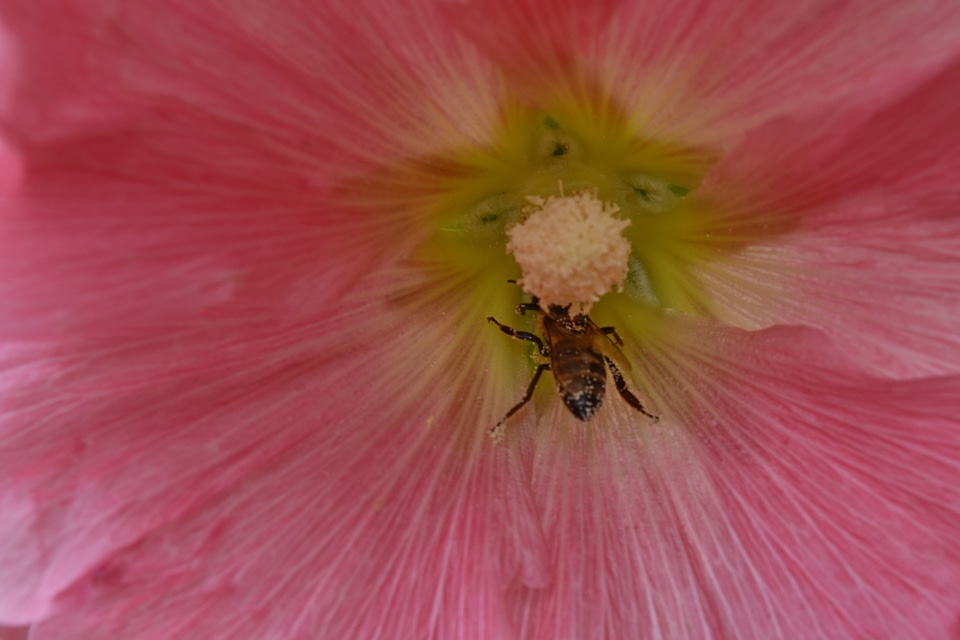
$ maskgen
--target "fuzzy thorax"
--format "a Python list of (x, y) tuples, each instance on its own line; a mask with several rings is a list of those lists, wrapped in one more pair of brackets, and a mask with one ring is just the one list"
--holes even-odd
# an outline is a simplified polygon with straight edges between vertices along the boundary
[(526, 291), (539, 298), (542, 305), (573, 305), (572, 312), (587, 313), (594, 302), (614, 287), (621, 288), (627, 273), (631, 244), (621, 233), (631, 222), (614, 216), (620, 210), (616, 204), (602, 202), (595, 192), (585, 191), (567, 196), (551, 196), (546, 199), (530, 197), (526, 220), (508, 230), (507, 251), (513, 254), (522, 271), (522, 278), (519, 282)]

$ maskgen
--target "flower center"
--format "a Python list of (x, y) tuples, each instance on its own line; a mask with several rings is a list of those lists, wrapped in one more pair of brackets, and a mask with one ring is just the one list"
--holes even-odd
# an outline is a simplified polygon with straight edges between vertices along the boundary
[(542, 305), (574, 306), (573, 313), (587, 313), (595, 301), (616, 286), (622, 291), (631, 252), (631, 244), (621, 233), (631, 222), (614, 216), (620, 210), (618, 205), (601, 201), (595, 191), (586, 190), (569, 196), (533, 197), (527, 198), (531, 205), (524, 210), (529, 215), (524, 222), (507, 229), (509, 240), (505, 249), (513, 254), (523, 273), (518, 283), (528, 292), (539, 298)]
[[(445, 283), (479, 319), (491, 315), (509, 317), (524, 296), (520, 288), (507, 285), (507, 280), (520, 280), (524, 289), (546, 305), (572, 306), (596, 316), (598, 322), (612, 323), (616, 316), (629, 316), (639, 332), (648, 331), (645, 318), (655, 318), (660, 308), (700, 315), (716, 315), (716, 304), (710, 285), (715, 262), (737, 253), (757, 236), (757, 228), (745, 228), (696, 192), (704, 176), (718, 158), (718, 151), (675, 140), (659, 140), (645, 134), (642, 125), (600, 95), (587, 99), (558, 99), (537, 107), (505, 102), (497, 132), (483, 144), (449, 149), (432, 157), (412, 158), (344, 184), (341, 190), (348, 203), (362, 210), (393, 211), (396, 215), (377, 219), (383, 233), (409, 240), (412, 252), (405, 264), (426, 278), (443, 275)], [(533, 321), (522, 317), (518, 326), (529, 327)]]
[[(512, 313), (522, 292), (504, 285), (507, 279), (521, 279), (523, 288), (546, 304), (575, 305), (584, 313), (595, 304), (601, 318), (609, 306), (665, 307), (699, 314), (704, 307), (700, 287), (691, 286), (686, 267), (716, 254), (712, 247), (702, 248), (714, 221), (695, 199), (695, 190), (716, 156), (708, 150), (646, 138), (608, 102), (602, 109), (573, 102), (553, 105), (548, 112), (521, 105), (505, 105), (500, 133), (486, 146), (455, 151), (446, 166), (451, 168), (431, 198), (433, 235), (418, 260), (440, 262), (461, 274), (470, 290), (477, 292), (475, 303), (489, 306), (493, 290), (503, 303), (488, 312)], [(407, 181), (399, 175), (393, 185)], [(559, 183), (567, 195), (556, 191)]]

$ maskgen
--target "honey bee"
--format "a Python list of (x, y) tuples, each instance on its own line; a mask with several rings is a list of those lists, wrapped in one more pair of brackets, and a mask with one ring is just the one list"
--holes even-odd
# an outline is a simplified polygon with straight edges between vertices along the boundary
[(615, 354), (620, 354), (618, 347), (624, 344), (614, 327), (600, 327), (586, 314), (569, 315), (570, 306), (549, 305), (547, 309), (542, 308), (537, 297), (533, 297), (532, 301), (518, 305), (517, 313), (524, 316), (527, 311), (538, 313), (538, 329), (543, 338), (532, 333), (518, 330), (500, 323), (493, 316), (486, 318), (509, 336), (534, 343), (540, 354), (549, 360), (538, 366), (520, 402), (513, 406), (497, 424), (494, 432), (529, 401), (544, 371), (552, 370), (560, 397), (571, 413), (581, 421), (589, 421), (600, 409), (606, 390), (608, 367), (618, 392), (630, 406), (658, 423), (659, 417), (648, 412), (628, 388), (620, 370), (611, 357), (616, 357), (627, 369), (630, 365)]

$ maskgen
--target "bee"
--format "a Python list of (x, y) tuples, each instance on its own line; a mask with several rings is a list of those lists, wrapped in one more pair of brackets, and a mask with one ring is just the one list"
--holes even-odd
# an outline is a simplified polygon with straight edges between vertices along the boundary
[[(497, 326), (502, 332), (512, 337), (534, 343), (540, 354), (549, 360), (538, 366), (520, 402), (513, 406), (497, 424), (493, 431), (497, 431), (506, 421), (529, 401), (544, 371), (551, 370), (561, 399), (572, 414), (581, 421), (589, 421), (600, 410), (606, 390), (608, 367), (613, 378), (617, 391), (630, 406), (658, 423), (659, 417), (648, 412), (628, 388), (619, 367), (608, 354), (621, 354), (618, 347), (624, 344), (614, 327), (600, 327), (586, 314), (570, 315), (570, 306), (549, 305), (545, 310), (535, 296), (532, 301), (518, 305), (517, 313), (524, 316), (528, 311), (538, 313), (538, 329), (541, 336), (504, 325), (491, 316), (486, 319)], [(617, 358), (628, 368), (629, 364), (621, 358)]]

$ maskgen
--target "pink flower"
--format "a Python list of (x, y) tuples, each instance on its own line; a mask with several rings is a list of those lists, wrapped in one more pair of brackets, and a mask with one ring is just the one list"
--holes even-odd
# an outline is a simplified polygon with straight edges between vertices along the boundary
[[(960, 632), (960, 332), (960, 179), (960, 6), (952, 2), (593, 2), (510, 0), (466, 3), (161, 0), (2, 0), (0, 107), (6, 146), (0, 170), (0, 625), (34, 625), (32, 638), (948, 638)], [(634, 255), (623, 291), (606, 295), (590, 314), (623, 335), (629, 386), (660, 421), (638, 414), (612, 391), (590, 422), (574, 420), (546, 379), (531, 403), (509, 418), (499, 443), (487, 433), (519, 399), (536, 363), (528, 348), (498, 333), (486, 316), (532, 331), (512, 310), (522, 298), (503, 232), (528, 196), (548, 196), (559, 179), (568, 188), (590, 187), (620, 208)]]

